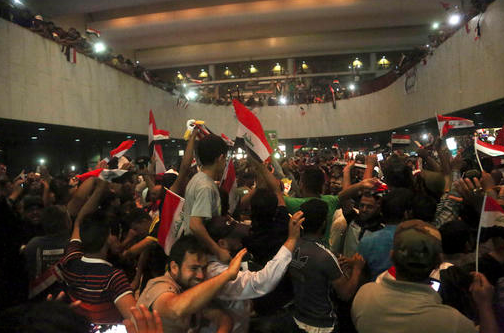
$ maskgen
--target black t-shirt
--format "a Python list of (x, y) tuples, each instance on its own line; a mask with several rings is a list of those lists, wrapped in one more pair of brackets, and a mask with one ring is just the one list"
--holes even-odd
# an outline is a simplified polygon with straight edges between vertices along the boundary
[(253, 256), (255, 262), (262, 266), (272, 259), (287, 239), (288, 234), (289, 214), (285, 206), (278, 206), (273, 221), (253, 221), (249, 236), (243, 240), (243, 243), (248, 250)]
[(301, 238), (297, 244), (289, 268), (289, 272), (291, 276), (294, 292), (295, 309), (294, 316), (296, 319), (311, 326), (320, 327), (330, 327), (335, 325), (336, 319), (335, 309), (330, 297), (333, 290), (332, 282), (343, 274), (336, 258), (332, 253), (318, 241)]

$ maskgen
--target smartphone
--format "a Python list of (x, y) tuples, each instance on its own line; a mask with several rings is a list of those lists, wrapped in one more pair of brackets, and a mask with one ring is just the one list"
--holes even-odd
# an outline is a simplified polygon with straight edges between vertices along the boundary
[(378, 153), (380, 154), (377, 154), (377, 160), (378, 162), (383, 161), (384, 158), (382, 153)]
[(435, 279), (430, 278), (432, 279), (430, 279), (430, 284), (431, 288), (435, 290), (437, 292), (439, 291), (440, 285), (440, 281)]

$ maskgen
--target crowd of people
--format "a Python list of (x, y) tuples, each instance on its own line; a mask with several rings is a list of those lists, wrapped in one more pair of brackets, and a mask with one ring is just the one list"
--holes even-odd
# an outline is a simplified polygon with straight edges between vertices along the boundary
[[(212, 134), (199, 139), (195, 130), (189, 139), (180, 167), (163, 174), (155, 174), (153, 164), (122, 163), (123, 175), (111, 180), (50, 174), (48, 169), (12, 177), (8, 165), (0, 164), (0, 201), (2, 262), (0, 327), (6, 331), (31, 332), (38, 328), (48, 332), (104, 331), (123, 322), (128, 332), (432, 332), (478, 332), (498, 332), (504, 330), (504, 232), (498, 227), (482, 234), (478, 258), (473, 254), (483, 196), (491, 196), (504, 207), (504, 186), (501, 159), (481, 158), (483, 170), (479, 170), (473, 154), (462, 149), (454, 158), (440, 139), (418, 150), (418, 156), (407, 156), (400, 150), (391, 150), (380, 163), (374, 154), (349, 157), (337, 153), (315, 155), (313, 151), (298, 151), (295, 156), (261, 163), (251, 156), (235, 163), (237, 188), (228, 193), (218, 185), (225, 170), (229, 147), (223, 139)], [(169, 210), (174, 197), (185, 199), (180, 215), (175, 214), (169, 231), (175, 242), (168, 248), (161, 238), (167, 222), (162, 210)], [(100, 161), (99, 167), (117, 168), (117, 161)]]

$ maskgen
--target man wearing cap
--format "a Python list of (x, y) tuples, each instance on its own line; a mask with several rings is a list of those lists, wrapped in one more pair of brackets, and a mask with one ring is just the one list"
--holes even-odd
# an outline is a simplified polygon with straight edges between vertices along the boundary
[[(365, 285), (357, 292), (352, 307), (352, 319), (356, 328), (359, 333), (378, 332), (478, 332), (472, 321), (453, 308), (443, 304), (440, 296), (430, 285), (429, 275), (441, 262), (441, 235), (434, 227), (420, 220), (409, 220), (398, 225), (395, 233), (391, 257), (395, 267), (395, 279), (389, 270), (380, 283), (373, 282)], [(480, 332), (498, 332), (492, 309), (493, 288), (482, 274), (475, 273), (473, 282), (470, 289), (474, 300), (478, 307), (481, 327)]]
[[(300, 234), (300, 224), (304, 220), (302, 217), (302, 212), (298, 212), (290, 219), (288, 237), (284, 244), (273, 258), (267, 262), (263, 269), (254, 272), (247, 270), (247, 263), (242, 263), (242, 269), (235, 280), (227, 282), (221, 291), (217, 295), (218, 302), (222, 307), (230, 312), (233, 318), (234, 322), (233, 332), (248, 332), (249, 320), (252, 309), (251, 306), (251, 299), (260, 297), (272, 291), (277, 285), (285, 273), (291, 260), (293, 251)], [(248, 233), (248, 226), (233, 220), (229, 220), (224, 217), (218, 217), (213, 219), (207, 228), (210, 235), (218, 245), (232, 254), (236, 253), (243, 247), (241, 241)], [(209, 257), (209, 263), (207, 269), (207, 278), (211, 278), (228, 269), (228, 265), (219, 261), (215, 256)]]

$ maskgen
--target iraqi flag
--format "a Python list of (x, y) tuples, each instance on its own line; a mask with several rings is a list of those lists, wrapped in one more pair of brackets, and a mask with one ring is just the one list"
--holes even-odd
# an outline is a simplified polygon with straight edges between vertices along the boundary
[(269, 159), (273, 151), (268, 142), (261, 124), (257, 117), (252, 112), (236, 99), (234, 99), (233, 103), (238, 121), (239, 122), (238, 127), (237, 137), (240, 137), (244, 139), (246, 147), (248, 147), (252, 153), (258, 157), (262, 161)]
[(167, 255), (169, 255), (172, 247), (178, 237), (177, 222), (181, 221), (180, 215), (184, 204), (184, 199), (173, 192), (167, 189), (161, 209), (159, 226), (157, 238), (159, 243)]
[(302, 145), (295, 145), (294, 144), (293, 149), (294, 154), (298, 151), (304, 146)]
[(475, 139), (475, 147), (476, 151), (478, 151), (490, 156), (497, 157), (495, 156), (500, 156), (504, 155), (504, 146), (500, 145), (493, 145), (482, 141), (476, 138)]
[(75, 176), (82, 182), (83, 182), (89, 178), (94, 177), (96, 177), (109, 182), (116, 178), (123, 176), (126, 172), (127, 174), (128, 170), (114, 169), (108, 169), (100, 168), (95, 170), (82, 174)]
[(448, 117), (440, 115), (437, 115), (436, 119), (437, 121), (440, 137), (442, 137), (446, 136), (451, 129), (464, 128), (474, 127), (474, 122), (471, 120), (459, 117)]
[(155, 159), (155, 173), (158, 174), (164, 174), (166, 171), (165, 165), (164, 163), (162, 147), (160, 144), (154, 144), (153, 154)]
[(237, 185), (235, 169), (233, 159), (229, 158), (228, 162), (224, 171), (222, 179), (220, 183), (221, 188), (228, 193), (229, 197), (229, 213), (232, 214), (236, 207), (238, 202), (236, 193)]
[(504, 227), (504, 210), (499, 204), (496, 200), (491, 197), (485, 196), (483, 204), (483, 207), (480, 219), (480, 227), (484, 228), (499, 227)]
[(392, 144), (410, 144), (411, 142), (411, 137), (412, 136), (408, 135), (392, 134), (391, 141)]
[(128, 140), (124, 141), (116, 148), (110, 151), (110, 156), (113, 157), (117, 157), (118, 159), (121, 157), (134, 145), (135, 141), (136, 140)]
[(153, 141), (158, 141), (165, 140), (169, 139), (170, 135), (168, 131), (157, 129), (154, 116), (152, 110), (150, 110), (149, 113), (149, 117), (148, 138), (148, 145), (150, 146)]
[(504, 227), (504, 209), (491, 197), (485, 195), (483, 202), (479, 225), (478, 230), (476, 244), (476, 272), (480, 271), (479, 270), (479, 246), (481, 234), (483, 229), (489, 234), (497, 235), (495, 234), (501, 234), (500, 232)]
[(91, 35), (93, 35), (99, 38), (101, 35), (100, 31), (96, 30), (97, 29), (87, 28), (86, 30), (86, 34)]

